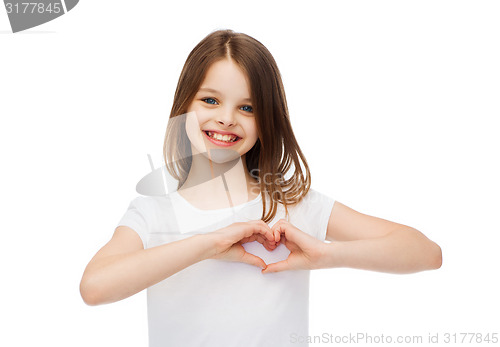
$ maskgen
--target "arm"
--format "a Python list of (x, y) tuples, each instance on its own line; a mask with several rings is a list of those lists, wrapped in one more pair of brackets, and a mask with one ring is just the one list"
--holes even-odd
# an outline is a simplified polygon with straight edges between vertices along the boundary
[(333, 242), (324, 244), (323, 251), (324, 267), (347, 267), (393, 273), (409, 273), (440, 268), (442, 261), (441, 248), (418, 230), (404, 225), (360, 213), (336, 201), (329, 219), (326, 238)]
[(336, 201), (329, 218), (326, 239), (332, 243), (325, 243), (303, 232), (285, 220), (278, 221), (272, 228), (280, 233), (282, 242), (291, 252), (287, 259), (267, 266), (263, 273), (297, 269), (312, 269), (346, 267), (392, 273), (409, 273), (440, 268), (442, 260), (441, 248), (416, 229), (379, 218), (362, 214)]
[(109, 303), (121, 300), (157, 283), (183, 269), (210, 256), (211, 248), (208, 242), (204, 242), (204, 235), (198, 235), (174, 242), (148, 249), (143, 249), (142, 241), (134, 230), (125, 226), (118, 226), (111, 240), (94, 256), (85, 269), (80, 285), (81, 296), (87, 305), (96, 305)]
[(137, 293), (153, 285), (193, 264), (206, 259), (217, 259), (233, 261), (239, 261), (264, 268), (265, 264), (262, 259), (245, 251), (241, 243), (253, 241), (258, 241), (264, 244), (267, 248), (272, 249), (276, 247), (275, 242), (279, 236), (273, 234), (268, 226), (260, 220), (255, 222), (235, 223), (225, 228), (206, 234), (197, 235), (181, 240), (150, 248), (144, 249), (141, 239), (135, 231), (128, 227), (122, 226), (117, 227), (112, 238), (94, 257), (89, 263), (84, 272), (80, 285), (81, 296), (87, 305), (98, 305), (118, 301)]

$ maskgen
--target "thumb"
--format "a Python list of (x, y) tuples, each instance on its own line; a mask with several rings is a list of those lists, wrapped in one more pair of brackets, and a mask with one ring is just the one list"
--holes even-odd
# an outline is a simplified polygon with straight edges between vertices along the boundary
[(245, 252), (240, 260), (241, 262), (256, 266), (261, 268), (264, 269), (266, 268), (266, 264), (261, 258), (247, 252)]
[(283, 271), (287, 270), (291, 267), (290, 266), (287, 259), (274, 263), (266, 265), (268, 266), (262, 271), (263, 275), (265, 273), (271, 273)]

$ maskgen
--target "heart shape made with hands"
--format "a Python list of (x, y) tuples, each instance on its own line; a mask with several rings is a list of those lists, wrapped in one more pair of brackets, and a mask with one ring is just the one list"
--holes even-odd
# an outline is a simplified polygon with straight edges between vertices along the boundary
[(259, 254), (252, 254), (260, 258), (269, 258), (274, 262), (268, 263), (264, 260), (266, 267), (261, 271), (264, 273), (277, 272), (287, 270), (312, 269), (318, 267), (320, 255), (320, 251), (325, 244), (312, 236), (302, 231), (284, 219), (281, 219), (270, 228), (272, 234), (276, 236), (274, 241), (268, 240), (263, 234), (254, 234), (249, 237), (242, 239), (240, 243), (246, 243), (256, 241), (260, 243), (267, 251), (272, 252), (277, 249), (281, 243), (286, 247), (285, 254), (281, 248), (280, 258), (272, 257), (265, 257), (270, 254), (264, 254), (260, 251)]

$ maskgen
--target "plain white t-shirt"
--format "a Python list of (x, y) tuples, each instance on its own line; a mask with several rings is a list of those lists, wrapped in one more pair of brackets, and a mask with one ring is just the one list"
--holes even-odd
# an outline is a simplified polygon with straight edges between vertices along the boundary
[[(309, 271), (298, 270), (261, 274), (261, 268), (244, 263), (207, 259), (186, 268), (147, 289), (149, 338), (149, 347), (181, 346), (185, 347), (198, 346), (250, 347), (307, 346), (307, 342), (297, 343), (297, 336), (308, 336), (309, 289)], [(136, 230), (146, 249), (199, 234), (212, 232), (236, 222), (260, 219), (262, 212), (262, 195), (251, 201), (234, 207), (214, 210), (202, 210), (192, 205), (176, 191), (163, 196), (139, 196), (132, 200), (127, 210), (117, 225), (124, 225)], [(334, 202), (330, 197), (310, 189), (306, 197), (297, 204), (289, 208), (289, 222), (321, 241), (325, 241), (328, 222)], [(274, 251), (267, 251), (258, 241), (243, 244), (247, 252), (257, 255), (267, 263), (271, 263), (286, 259), (290, 252), (282, 243)], [(284, 207), (279, 204), (276, 217), (267, 225), (271, 226), (285, 215)]]

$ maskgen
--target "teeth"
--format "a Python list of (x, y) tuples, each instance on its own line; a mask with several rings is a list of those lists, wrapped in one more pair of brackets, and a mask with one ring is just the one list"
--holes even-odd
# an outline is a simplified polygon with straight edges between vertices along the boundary
[(237, 136), (233, 135), (224, 135), (217, 133), (209, 131), (208, 130), (208, 135), (211, 137), (216, 139), (220, 141), (229, 142), (233, 142), (236, 140)]

